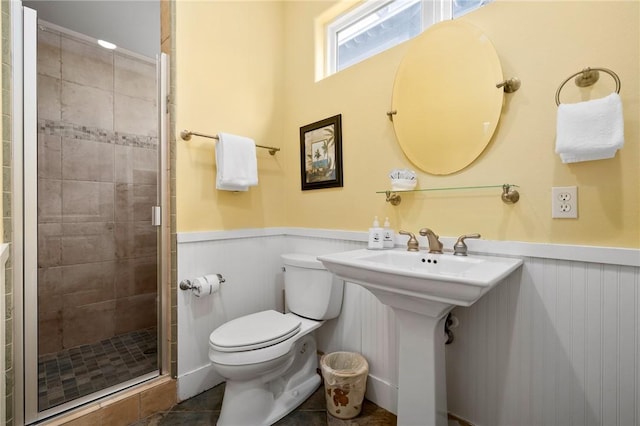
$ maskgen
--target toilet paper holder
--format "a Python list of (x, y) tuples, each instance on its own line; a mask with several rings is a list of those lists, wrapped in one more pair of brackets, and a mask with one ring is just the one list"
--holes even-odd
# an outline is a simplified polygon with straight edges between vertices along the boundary
[[(197, 287), (192, 284), (192, 283), (190, 279), (183, 279), (179, 284), (179, 288), (182, 290), (193, 290)], [(218, 273), (214, 275), (216, 275), (220, 284), (221, 284), (227, 281), (226, 280), (221, 274)]]

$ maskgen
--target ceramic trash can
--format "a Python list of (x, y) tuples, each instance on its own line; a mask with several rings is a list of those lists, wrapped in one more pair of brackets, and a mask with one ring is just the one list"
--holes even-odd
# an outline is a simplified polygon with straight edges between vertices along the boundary
[(335, 352), (321, 356), (320, 364), (324, 381), (327, 410), (332, 416), (342, 419), (350, 419), (355, 417), (360, 413), (365, 393), (368, 373), (368, 363), (362, 355), (352, 352)]

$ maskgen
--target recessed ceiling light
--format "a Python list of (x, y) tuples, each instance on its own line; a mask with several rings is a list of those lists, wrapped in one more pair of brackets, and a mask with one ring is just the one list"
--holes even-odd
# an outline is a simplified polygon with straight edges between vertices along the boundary
[(99, 45), (107, 49), (116, 49), (117, 46), (114, 44), (107, 41), (101, 40), (99, 40), (97, 41)]

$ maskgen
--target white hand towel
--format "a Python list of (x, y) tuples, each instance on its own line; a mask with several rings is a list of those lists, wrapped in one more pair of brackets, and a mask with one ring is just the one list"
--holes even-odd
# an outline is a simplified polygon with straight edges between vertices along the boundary
[(560, 104), (558, 108), (557, 119), (556, 150), (564, 163), (569, 163), (605, 159), (614, 157), (617, 150), (624, 146), (624, 130), (622, 108), (622, 103), (620, 97), (616, 92), (610, 95), (599, 99), (571, 104)]
[(219, 140), (216, 144), (216, 165), (217, 169), (216, 188), (220, 190), (237, 191), (248, 191), (248, 186), (256, 186), (258, 182), (256, 151), (255, 143), (251, 138), (224, 133), (218, 133)]

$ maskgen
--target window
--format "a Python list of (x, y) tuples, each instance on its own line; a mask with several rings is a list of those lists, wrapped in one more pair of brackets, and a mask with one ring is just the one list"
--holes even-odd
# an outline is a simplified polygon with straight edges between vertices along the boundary
[(326, 75), (332, 74), (416, 36), (429, 26), (435, 23), (460, 16), (487, 3), (492, 0), (367, 0), (354, 9), (337, 17), (326, 26), (327, 47), (326, 52)]

